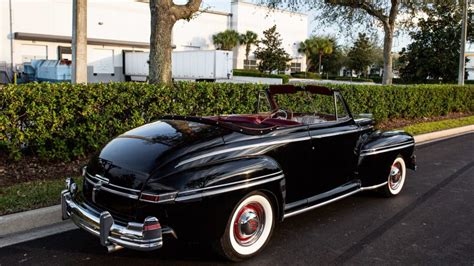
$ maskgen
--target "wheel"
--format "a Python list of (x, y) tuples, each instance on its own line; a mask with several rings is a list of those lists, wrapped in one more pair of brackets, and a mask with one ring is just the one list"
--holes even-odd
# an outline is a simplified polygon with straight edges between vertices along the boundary
[(399, 194), (403, 188), (405, 182), (406, 174), (406, 165), (404, 159), (400, 156), (398, 156), (394, 161), (392, 164), (390, 172), (387, 181), (387, 185), (383, 186), (382, 192), (385, 196), (390, 197), (395, 196)]
[(230, 216), (224, 233), (218, 241), (216, 247), (218, 252), (224, 257), (233, 261), (240, 261), (253, 256), (263, 249), (268, 242), (271, 236), (275, 222), (273, 205), (270, 200), (265, 194), (258, 192), (252, 192), (243, 198), (235, 207)]

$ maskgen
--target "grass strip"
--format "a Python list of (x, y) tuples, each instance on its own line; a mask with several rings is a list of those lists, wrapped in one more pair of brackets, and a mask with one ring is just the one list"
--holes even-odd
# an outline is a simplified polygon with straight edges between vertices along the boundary
[(470, 125), (474, 125), (474, 116), (469, 116), (461, 118), (453, 119), (449, 119), (437, 121), (420, 123), (404, 127), (403, 130), (413, 135), (418, 135), (432, 132), (459, 127)]
[[(65, 187), (65, 178), (54, 180), (43, 180), (21, 183), (14, 185), (0, 188), (0, 215), (4, 215), (44, 207), (55, 205), (60, 203), (60, 193)], [(82, 186), (82, 178), (74, 178), (80, 189)]]

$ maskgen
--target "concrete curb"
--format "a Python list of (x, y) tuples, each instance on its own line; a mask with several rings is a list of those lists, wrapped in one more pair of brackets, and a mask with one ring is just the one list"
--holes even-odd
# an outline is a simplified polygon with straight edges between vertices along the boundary
[(38, 209), (8, 215), (0, 216), (0, 239), (6, 235), (29, 230), (36, 228), (61, 222), (62, 220), (61, 205), (52, 206)]
[[(24, 232), (44, 227), (50, 227), (55, 224), (58, 224), (62, 222), (61, 205), (56, 205), (54, 206), (23, 212), (2, 216), (0, 216), (0, 240), (13, 237), (17, 239), (24, 237), (13, 236), (17, 233)], [(448, 138), (457, 136), (468, 133), (474, 133), (474, 125), (469, 125), (467, 126), (461, 127), (434, 132), (415, 136), (415, 142), (417, 145)], [(62, 232), (76, 228), (73, 224), (69, 224), (66, 229), (57, 229), (59, 230), (48, 229), (46, 235), (42, 235), (42, 237)], [(32, 240), (29, 236), (24, 239)], [(6, 246), (7, 244), (3, 242), (2, 246)], [(15, 244), (19, 242), (11, 242)], [(62, 228), (60, 225), (58, 228)]]
[(467, 126), (459, 127), (450, 129), (433, 132), (414, 136), (416, 145), (417, 144), (422, 144), (427, 142), (439, 140), (452, 137), (472, 132), (474, 132), (474, 125), (469, 125)]

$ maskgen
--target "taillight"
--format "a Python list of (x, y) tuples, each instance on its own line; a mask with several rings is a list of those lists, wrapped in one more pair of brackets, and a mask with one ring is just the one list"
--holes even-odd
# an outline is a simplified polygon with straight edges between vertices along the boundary
[(143, 192), (140, 197), (140, 201), (148, 202), (153, 203), (162, 203), (167, 202), (174, 201), (178, 192), (174, 192), (161, 194), (157, 194), (148, 192)]

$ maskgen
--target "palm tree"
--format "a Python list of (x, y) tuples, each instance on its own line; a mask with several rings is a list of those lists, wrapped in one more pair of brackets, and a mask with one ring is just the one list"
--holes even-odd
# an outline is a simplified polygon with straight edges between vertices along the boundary
[[(323, 55), (328, 55), (332, 53), (334, 49), (334, 45), (333, 41), (329, 38), (325, 37), (318, 37), (314, 36), (301, 43), (299, 48), (297, 52), (303, 53), (307, 56), (307, 60), (312, 61), (311, 58), (318, 56), (319, 60), (318, 67), (318, 72), (321, 73), (321, 63)], [(307, 68), (309, 69), (309, 64), (307, 64)]]
[(254, 32), (250, 31), (246, 31), (246, 33), (239, 36), (239, 43), (246, 46), (246, 53), (245, 53), (247, 62), (249, 60), (249, 56), (252, 44), (253, 45), (259, 44), (258, 43), (258, 35)]
[(226, 31), (222, 32), (216, 34), (212, 36), (213, 42), (216, 47), (221, 50), (231, 50), (236, 46), (238, 45), (239, 41), (239, 33), (234, 30), (224, 30)]
[(310, 66), (312, 64), (312, 60), (311, 59), (314, 53), (314, 51), (312, 39), (307, 39), (299, 44), (298, 52), (303, 54), (306, 55), (307, 60), (306, 67), (306, 72), (309, 72)]

